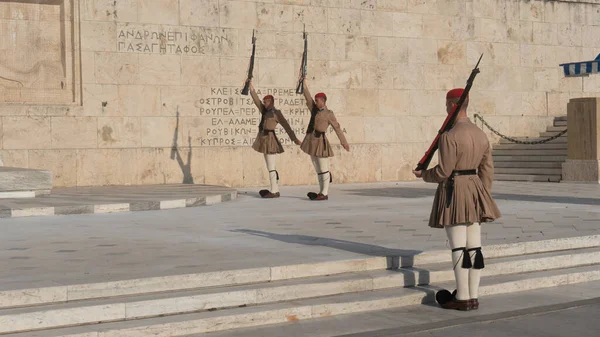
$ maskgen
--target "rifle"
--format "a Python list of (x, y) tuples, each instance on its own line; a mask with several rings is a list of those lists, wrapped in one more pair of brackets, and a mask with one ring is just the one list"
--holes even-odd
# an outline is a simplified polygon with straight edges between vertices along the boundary
[(459, 99), (453, 112), (448, 115), (439, 131), (431, 145), (422, 158), (415, 169), (416, 171), (423, 170), (427, 169), (433, 157), (433, 155), (438, 148), (440, 135), (445, 132), (450, 130), (454, 125), (454, 123), (467, 96), (471, 88), (474, 79), (476, 75), (480, 72), (478, 68), (480, 62), (483, 55), (482, 53), (476, 65), (472, 71), (467, 81), (467, 84), (465, 88), (463, 93)]
[(301, 74), (296, 91), (297, 94), (303, 94), (303, 85), (304, 79), (307, 73), (307, 34), (305, 30), (305, 24), (304, 26), (303, 36), (304, 42), (304, 49), (302, 59), (300, 72)]
[(243, 88), (241, 92), (242, 95), (248, 95), (249, 90), (250, 82), (253, 76), (253, 72), (255, 55), (255, 49), (256, 45), (255, 42), (256, 40), (254, 31), (253, 29), (252, 41), (252, 45), (253, 45), (252, 49), (252, 53), (248, 72), (247, 79)]

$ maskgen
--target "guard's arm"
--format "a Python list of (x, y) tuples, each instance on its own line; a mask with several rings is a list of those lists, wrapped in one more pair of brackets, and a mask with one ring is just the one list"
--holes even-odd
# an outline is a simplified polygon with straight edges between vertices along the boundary
[(434, 167), (434, 168), (424, 171), (422, 175), (424, 181), (434, 183), (439, 183), (444, 181), (449, 178), (456, 166), (457, 154), (457, 149), (456, 144), (452, 138), (447, 133), (443, 133), (439, 139), (439, 148), (438, 152), (439, 164)]

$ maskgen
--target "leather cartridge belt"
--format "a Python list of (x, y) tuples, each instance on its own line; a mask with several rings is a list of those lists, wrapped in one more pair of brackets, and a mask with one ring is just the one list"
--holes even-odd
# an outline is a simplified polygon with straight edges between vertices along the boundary
[(325, 132), (314, 131), (314, 136), (318, 138), (323, 137), (321, 136), (325, 135)]
[(446, 207), (448, 208), (450, 205), (453, 197), (454, 185), (454, 177), (458, 176), (467, 175), (477, 175), (477, 171), (476, 169), (472, 169), (470, 170), (454, 170), (451, 174), (446, 185)]
[(275, 130), (269, 130), (263, 129), (263, 135), (268, 135), (270, 133), (275, 133)]

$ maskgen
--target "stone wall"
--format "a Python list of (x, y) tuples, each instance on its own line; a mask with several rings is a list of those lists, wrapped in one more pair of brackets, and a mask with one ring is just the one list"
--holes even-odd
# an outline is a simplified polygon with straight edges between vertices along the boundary
[[(566, 115), (567, 102), (572, 98), (599, 95), (600, 76), (564, 79), (558, 63), (591, 60), (600, 52), (600, 1), (450, 0), (274, 0), (257, 1), (193, 0), (6, 0), (0, 2), (0, 111), (2, 130), (2, 154), (5, 165), (53, 170), (55, 186), (176, 183), (188, 182), (237, 186), (256, 186), (268, 183), (263, 157), (250, 148), (260, 116), (248, 97), (239, 94), (249, 63), (252, 29), (257, 28), (257, 54), (254, 83), (263, 95), (270, 92), (300, 138), (310, 117), (301, 96), (294, 93), (303, 46), (302, 31), (304, 23), (309, 36), (309, 84), (312, 92), (325, 91), (329, 97), (328, 105), (336, 114), (352, 147), (350, 154), (342, 149), (334, 132), (329, 136), (336, 153), (331, 165), (335, 183), (401, 180), (412, 180), (411, 170), (426, 150), (445, 118), (444, 95), (449, 88), (463, 86), (481, 52), (485, 54), (471, 94), (470, 113), (481, 113), (489, 123), (510, 136), (534, 136), (545, 129), (555, 115)], [(282, 134), (286, 152), (277, 159), (282, 185), (317, 183), (310, 160)]]

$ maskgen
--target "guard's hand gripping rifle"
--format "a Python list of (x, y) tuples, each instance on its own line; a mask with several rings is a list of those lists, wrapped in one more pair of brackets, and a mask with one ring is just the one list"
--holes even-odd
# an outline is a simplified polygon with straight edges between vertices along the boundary
[(296, 93), (299, 94), (303, 94), (303, 86), (304, 78), (306, 77), (307, 73), (307, 34), (305, 30), (305, 25), (304, 27), (303, 35), (304, 43), (304, 48), (301, 65), (300, 73), (301, 75), (297, 86)]
[(462, 95), (456, 105), (454, 111), (448, 115), (439, 131), (431, 145), (422, 158), (419, 162), (415, 170), (418, 171), (427, 169), (433, 157), (433, 155), (438, 148), (439, 140), (440, 135), (448, 130), (452, 129), (453, 125), (470, 90), (474, 79), (476, 75), (480, 72), (478, 68), (480, 62), (483, 55), (482, 53), (476, 65), (472, 71), (467, 81), (467, 84)]
[(251, 57), (250, 62), (247, 79), (243, 88), (241, 92), (242, 95), (248, 95), (250, 84), (250, 82), (253, 76), (253, 72), (255, 56), (255, 52), (256, 44), (255, 45), (256, 40), (255, 35), (253, 29), (252, 41), (252, 45), (253, 45), (252, 49), (252, 53)]

